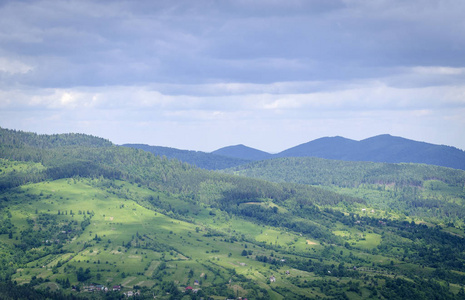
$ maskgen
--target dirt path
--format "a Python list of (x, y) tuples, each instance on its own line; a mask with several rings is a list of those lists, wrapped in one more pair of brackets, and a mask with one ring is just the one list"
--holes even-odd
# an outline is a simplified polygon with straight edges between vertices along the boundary
[(126, 279), (122, 284), (122, 286), (127, 287), (131, 281), (132, 281), (137, 278), (133, 276), (129, 276), (131, 277), (127, 277)]

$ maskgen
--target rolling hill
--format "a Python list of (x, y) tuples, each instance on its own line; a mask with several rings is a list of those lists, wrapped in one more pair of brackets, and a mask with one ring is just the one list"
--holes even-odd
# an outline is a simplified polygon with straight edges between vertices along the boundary
[(248, 163), (254, 159), (243, 159), (234, 157), (218, 155), (214, 153), (208, 153), (199, 151), (183, 150), (167, 147), (155, 146), (151, 146), (143, 144), (125, 144), (121, 146), (132, 148), (140, 149), (154, 154), (160, 156), (164, 156), (171, 159), (176, 159), (207, 170), (216, 170), (228, 168)]
[[(25, 298), (50, 299), (118, 299), (133, 292), (143, 299), (196, 299), (200, 298), (297, 299), (325, 298), (330, 299), (462, 299), (464, 295), (465, 249), (463, 224), (458, 221), (463, 208), (463, 174), (406, 165), (346, 165), (342, 162), (313, 161), (322, 178), (320, 186), (290, 182), (279, 183), (204, 170), (173, 159), (167, 159), (139, 149), (117, 146), (97, 137), (76, 134), (58, 135), (39, 135), (0, 128), (0, 295), (7, 299)], [(402, 205), (391, 207), (383, 204), (384, 199), (415, 205), (422, 209), (403, 211)], [(305, 163), (289, 161), (272, 167), (278, 173), (292, 163), (296, 172)], [(350, 194), (351, 184), (359, 184), (361, 195)], [(376, 191), (383, 195), (373, 201), (365, 193)], [(457, 210), (454, 216), (449, 209), (454, 205)], [(387, 182), (393, 175), (399, 182)], [(259, 163), (274, 163), (273, 159)]]
[(422, 164), (405, 164), (341, 161), (310, 157), (292, 157), (260, 161), (225, 170), (223, 172), (281, 183), (295, 183), (323, 187), (329, 190), (364, 199), (366, 204), (376, 210), (384, 210), (403, 217), (411, 216), (432, 222), (437, 221), (437, 210), (446, 214), (449, 222), (465, 225), (462, 220), (465, 220), (465, 195), (464, 191), (465, 171), (444, 167)]

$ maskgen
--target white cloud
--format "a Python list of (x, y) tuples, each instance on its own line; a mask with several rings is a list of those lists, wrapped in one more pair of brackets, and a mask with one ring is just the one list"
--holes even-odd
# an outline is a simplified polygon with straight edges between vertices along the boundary
[(418, 66), (420, 67), (415, 67), (411, 68), (412, 72), (416, 74), (423, 75), (461, 75), (465, 74), (465, 68), (450, 67), (440, 66)]
[(291, 96), (287, 98), (280, 98), (275, 100), (270, 103), (266, 103), (264, 106), (265, 109), (281, 110), (284, 109), (297, 109), (301, 107), (302, 105), (298, 100)]
[[(136, 112), (155, 112), (159, 115), (172, 116), (187, 116), (192, 111), (198, 116), (205, 116), (207, 120), (214, 116), (222, 116), (239, 112), (248, 112), (261, 116), (276, 112), (280, 112), (284, 118), (294, 118), (299, 115), (304, 119), (307, 112), (315, 112), (351, 111), (356, 112), (388, 110), (419, 111), (441, 109), (454, 109), (458, 107), (465, 107), (465, 85), (457, 86), (439, 86), (400, 88), (388, 85), (378, 80), (366, 80), (343, 85), (333, 91), (328, 89), (298, 93), (268, 93), (279, 86), (287, 83), (265, 85), (233, 84), (214, 85), (215, 93), (209, 96), (203, 96), (201, 91), (198, 96), (164, 94), (150, 86), (139, 86), (85, 87), (70, 89), (42, 89), (30, 90), (14, 89), (0, 92), (0, 97), (3, 109), (28, 110), (32, 108), (41, 109), (94, 111), (95, 110), (121, 110)], [(211, 85), (200, 85), (195, 88), (199, 90), (206, 89), (208, 93), (212, 89)], [(230, 91), (232, 85), (235, 92), (229, 94), (220, 92), (224, 90)], [(188, 85), (187, 90), (193, 89)], [(182, 85), (177, 88), (183, 89)]]
[(33, 70), (33, 67), (23, 62), (9, 58), (5, 57), (0, 57), (0, 72), (5, 72), (11, 74), (25, 74)]

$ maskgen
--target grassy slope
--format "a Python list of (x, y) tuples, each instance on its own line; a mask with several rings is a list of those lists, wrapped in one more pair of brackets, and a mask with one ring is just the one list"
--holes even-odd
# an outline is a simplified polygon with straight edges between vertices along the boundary
[[(260, 227), (245, 221), (238, 222), (226, 216), (218, 216), (213, 220), (206, 215), (198, 217), (198, 224), (183, 222), (149, 210), (128, 199), (121, 198), (104, 190), (94, 187), (95, 183), (88, 180), (63, 179), (55, 181), (28, 185), (20, 188), (18, 192), (1, 194), (12, 200), (8, 210), (14, 215), (15, 231), (11, 240), (5, 235), (0, 236), (1, 243), (15, 244), (15, 237), (27, 227), (26, 219), (36, 220), (41, 213), (54, 216), (59, 224), (68, 223), (72, 221), (82, 222), (84, 216), (77, 213), (81, 210), (94, 212), (91, 223), (82, 234), (68, 241), (63, 248), (64, 253), (45, 255), (21, 267), (13, 277), (19, 283), (30, 281), (33, 276), (51, 280), (71, 278), (71, 282), (76, 282), (75, 268), (89, 268), (94, 276), (100, 272), (101, 279), (92, 278), (94, 282), (109, 285), (120, 284), (131, 289), (133, 285), (153, 287), (159, 281), (152, 278), (160, 262), (166, 262), (166, 272), (163, 276), (163, 281), (178, 281), (181, 286), (194, 285), (194, 280), (201, 280), (203, 288), (215, 283), (227, 283), (231, 277), (230, 269), (235, 269), (237, 273), (259, 282), (273, 294), (270, 286), (265, 284), (267, 278), (274, 274), (284, 274), (286, 267), (271, 270), (253, 259), (255, 254), (266, 255), (270, 252), (252, 241), (256, 240), (286, 247), (296, 247), (303, 252), (322, 247), (318, 245), (308, 245), (305, 238), (289, 233), (267, 227)], [(205, 237), (206, 227), (216, 229), (224, 233), (225, 237), (246, 235), (252, 242), (225, 242), (223, 237)], [(132, 194), (142, 196), (154, 192), (119, 181), (120, 186)], [(166, 247), (166, 251), (155, 251), (146, 249), (145, 242), (155, 240), (159, 247)], [(246, 243), (254, 254), (247, 258), (240, 255)], [(289, 282), (283, 275), (277, 286), (288, 286)], [(54, 275), (53, 268), (59, 261), (63, 262)], [(296, 293), (309, 295), (309, 291), (295, 289)], [(33, 199), (25, 203), (22, 199), (24, 194)], [(309, 273), (299, 271), (300, 276), (311, 277)], [(187, 272), (192, 269), (194, 274), (190, 279)], [(219, 274), (213, 273), (210, 269), (219, 270)], [(39, 222), (35, 221), (35, 227), (40, 227)], [(96, 233), (101, 240), (95, 240)], [(141, 248), (135, 248), (138, 242)], [(133, 245), (128, 248), (128, 241)], [(123, 271), (127, 277), (122, 277)], [(246, 267), (239, 264), (246, 263)]]
[[(375, 279), (377, 274), (390, 275), (383, 266), (389, 267), (391, 260), (398, 267), (409, 271), (429, 273), (417, 265), (404, 262), (395, 256), (374, 255), (368, 251), (381, 243), (380, 235), (361, 227), (348, 228), (339, 223), (334, 233), (345, 237), (354, 248), (350, 251), (344, 247), (332, 246), (328, 248), (321, 245), (317, 240), (278, 228), (262, 226), (216, 211), (213, 218), (209, 213), (211, 209), (206, 207), (196, 214), (194, 224), (175, 219), (141, 206), (130, 198), (141, 199), (148, 195), (155, 195), (175, 205), (180, 199), (120, 181), (114, 187), (107, 187), (98, 180), (82, 179), (64, 179), (55, 181), (26, 185), (14, 191), (5, 192), (0, 196), (9, 198), (10, 204), (8, 210), (12, 213), (15, 226), (13, 239), (9, 239), (6, 234), (0, 236), (0, 241), (6, 245), (16, 244), (15, 237), (28, 227), (27, 219), (34, 220), (35, 231), (42, 226), (38, 219), (40, 215), (51, 215), (62, 225), (73, 221), (82, 222), (88, 211), (92, 216), (90, 225), (81, 233), (68, 240), (63, 247), (64, 252), (40, 256), (19, 268), (13, 278), (20, 283), (29, 282), (33, 276), (50, 280), (42, 285), (60, 289), (60, 284), (55, 283), (56, 279), (68, 279), (73, 283), (77, 283), (76, 270), (89, 268), (92, 275), (91, 281), (109, 286), (120, 284), (128, 290), (136, 286), (153, 288), (153, 291), (160, 291), (161, 281), (175, 281), (180, 289), (189, 285), (194, 287), (194, 280), (199, 280), (203, 289), (214, 286), (221, 286), (236, 291), (239, 296), (250, 295), (258, 286), (267, 290), (271, 299), (282, 299), (299, 295), (307, 297), (323, 296), (327, 291), (317, 288), (306, 287), (304, 282), (317, 282), (322, 279), (321, 275), (296, 269), (286, 263), (275, 266), (256, 261), (254, 256), (269, 256), (273, 252), (274, 258), (290, 260), (309, 256), (316, 261), (324, 257), (324, 263), (337, 265), (343, 260), (353, 257), (353, 261), (359, 268), (361, 274), (381, 284), (382, 280)], [(372, 294), (364, 282), (356, 279), (328, 277), (324, 280), (334, 281), (333, 291), (345, 292), (349, 298), (356, 299), (363, 295), (367, 296)], [(357, 293), (350, 292), (348, 284), (351, 279), (361, 285)], [(240, 256), (244, 249), (254, 251), (249, 257)], [(275, 283), (266, 283), (272, 274), (278, 279)], [(218, 232), (218, 236), (205, 236), (212, 230)], [(163, 263), (167, 264), (163, 270), (158, 267)], [(37, 252), (49, 246), (40, 246)], [(233, 274), (244, 275), (245, 280)], [(126, 196), (114, 195), (119, 191)], [(255, 283), (250, 286), (248, 279)], [(458, 290), (453, 283), (451, 288)], [(231, 243), (232, 236), (237, 239)], [(284, 274), (289, 269), (290, 275)]]

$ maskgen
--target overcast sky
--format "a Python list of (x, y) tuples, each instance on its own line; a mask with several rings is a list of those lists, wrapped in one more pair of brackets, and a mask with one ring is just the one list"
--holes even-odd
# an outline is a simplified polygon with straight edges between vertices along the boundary
[(26, 1), (0, 1), (0, 127), (43, 133), (81, 132), (106, 138), (117, 144), (140, 143), (194, 150), (212, 151), (224, 146), (242, 144), (270, 152), (276, 152), (324, 136), (341, 136), (358, 140), (385, 133), (416, 140), (465, 148), (465, 0), (317, 0), (155, 1)]

